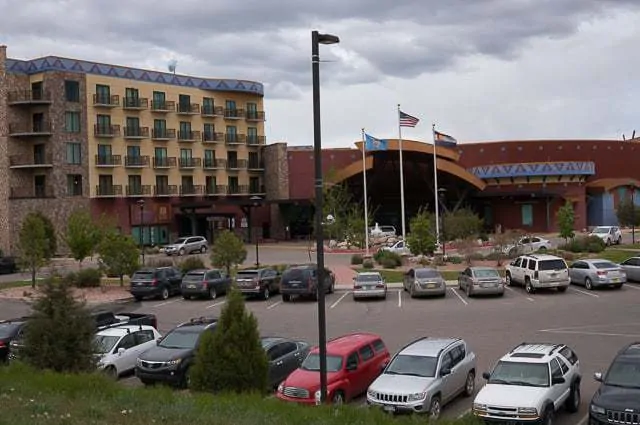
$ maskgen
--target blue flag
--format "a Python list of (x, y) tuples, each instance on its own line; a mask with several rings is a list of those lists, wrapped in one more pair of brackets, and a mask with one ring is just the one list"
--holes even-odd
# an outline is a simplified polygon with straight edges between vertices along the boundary
[(382, 150), (388, 150), (388, 141), (383, 139), (378, 139), (369, 135), (365, 133), (365, 150), (369, 151)]

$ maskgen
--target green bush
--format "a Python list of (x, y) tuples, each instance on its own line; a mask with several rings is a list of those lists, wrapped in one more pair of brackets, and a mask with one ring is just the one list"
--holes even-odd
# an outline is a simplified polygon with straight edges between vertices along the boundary
[(485, 259), (491, 261), (497, 261), (505, 258), (507, 256), (496, 251), (492, 251), (485, 256)]
[(386, 269), (393, 269), (397, 267), (399, 265), (396, 260), (390, 257), (383, 257), (381, 264), (382, 267)]
[(456, 255), (457, 256), (449, 256), (448, 258), (448, 262), (450, 262), (452, 264), (461, 264), (464, 262), (464, 258)]
[(93, 268), (83, 268), (76, 272), (71, 272), (65, 275), (65, 281), (69, 284), (74, 286), (78, 288), (86, 288), (99, 287), (101, 283), (102, 273), (101, 269)]
[(194, 256), (187, 258), (183, 261), (179, 263), (179, 267), (183, 274), (193, 270), (206, 268), (204, 263), (200, 257)]
[(363, 268), (368, 269), (373, 269), (374, 267), (374, 262), (370, 259), (366, 259), (368, 260), (364, 260), (362, 264)]
[(394, 252), (384, 250), (380, 250), (374, 254), (373, 259), (379, 264), (386, 268), (394, 268), (402, 265), (402, 257), (398, 254)]
[(359, 265), (363, 264), (363, 259), (362, 255), (358, 254), (353, 254), (351, 257), (351, 264), (354, 265)]
[(581, 236), (572, 239), (567, 243), (560, 246), (559, 249), (575, 253), (581, 253), (586, 252), (593, 253), (597, 253), (601, 252), (605, 250), (606, 246), (605, 242), (600, 238), (596, 236)]

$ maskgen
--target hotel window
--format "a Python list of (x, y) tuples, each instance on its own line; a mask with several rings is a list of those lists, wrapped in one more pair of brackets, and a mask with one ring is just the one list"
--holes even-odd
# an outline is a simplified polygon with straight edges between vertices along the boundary
[(258, 116), (257, 105), (256, 103), (247, 103), (246, 106), (247, 110), (246, 113), (246, 117), (250, 119), (257, 119)]
[(233, 151), (229, 151), (228, 153), (227, 151), (227, 160), (229, 167), (233, 168), (237, 168), (238, 166), (237, 152)]
[(82, 176), (77, 174), (73, 174), (71, 175), (67, 175), (67, 196), (82, 196)]
[(125, 91), (125, 106), (130, 107), (138, 107), (139, 105), (139, 93), (138, 89), (134, 88), (126, 88)]
[(100, 144), (96, 147), (98, 148), (98, 152), (97, 165), (107, 165), (111, 164), (112, 149), (111, 145), (108, 145)]
[(131, 194), (136, 194), (140, 195), (142, 191), (142, 180), (140, 175), (129, 175), (128, 178), (128, 193)]
[(204, 129), (203, 134), (204, 132), (204, 139), (202, 140), (209, 141), (213, 141), (214, 138), (215, 128), (213, 124), (204, 124)]
[(106, 85), (98, 84), (96, 86), (96, 101), (98, 104), (102, 104), (109, 105), (111, 102), (110, 97), (110, 86)]
[(233, 176), (229, 176), (231, 177), (228, 177), (228, 183), (229, 191), (232, 193), (237, 192), (239, 188), (238, 179), (238, 177)]
[(261, 193), (260, 186), (260, 181), (259, 177), (250, 177), (249, 181), (250, 193)]
[(111, 116), (109, 115), (97, 115), (97, 124), (100, 133), (105, 134), (109, 133), (111, 130)]
[(212, 98), (205, 97), (204, 99), (203, 97), (202, 113), (205, 115), (213, 115), (214, 113), (214, 99)]
[(215, 151), (213, 150), (205, 150), (204, 153), (204, 166), (208, 168), (214, 167), (215, 165)]
[(180, 149), (180, 158), (183, 160), (187, 160), (192, 158), (192, 150), (190, 149)]
[(67, 164), (76, 165), (81, 165), (81, 143), (67, 143), (66, 148)]
[(164, 92), (157, 91), (153, 91), (153, 108), (162, 110), (166, 108), (166, 96)]
[(179, 124), (179, 130), (182, 136), (185, 137), (190, 137), (191, 129), (191, 123), (189, 122), (185, 122), (181, 121)]
[(78, 81), (65, 80), (64, 84), (65, 88), (65, 98), (67, 102), (80, 102), (80, 85)]
[(257, 144), (258, 142), (258, 132), (256, 127), (247, 127), (247, 142), (250, 144)]
[(65, 114), (65, 131), (71, 133), (80, 133), (80, 112), (68, 111)]
[(257, 152), (249, 152), (248, 157), (248, 161), (250, 169), (251, 168), (259, 168), (259, 157)]
[(169, 183), (168, 176), (161, 175), (163, 176), (156, 176), (156, 188), (161, 189), (157, 192), (163, 191), (167, 191), (168, 189)]
[(182, 112), (190, 112), (191, 108), (190, 106), (191, 104), (190, 96), (186, 95), (180, 94), (178, 104), (179, 102), (179, 111)]
[(236, 109), (236, 102), (232, 100), (226, 100), (225, 104), (225, 108), (228, 110), (232, 110), (235, 111)]
[(108, 192), (111, 187), (112, 189), (113, 185), (113, 177), (110, 175), (99, 175), (99, 179), (98, 184), (100, 188), (104, 188)]
[(154, 150), (154, 156), (157, 158), (167, 158), (167, 149), (162, 147), (156, 147)]
[(181, 184), (183, 188), (192, 188), (194, 187), (194, 183), (193, 176), (182, 176), (181, 179)]
[(138, 117), (126, 117), (126, 126), (128, 130), (128, 132), (131, 131), (135, 132), (139, 129), (140, 125), (140, 121)]
[(206, 193), (211, 194), (215, 193), (216, 189), (216, 177), (214, 176), (206, 176), (205, 182), (206, 188)]
[(531, 204), (522, 204), (521, 207), (522, 225), (525, 226), (532, 226), (533, 224), (533, 205)]
[(235, 126), (227, 126), (226, 129), (226, 133), (227, 135), (231, 135), (233, 136), (237, 135), (237, 127)]
[(131, 158), (133, 157), (138, 158), (140, 157), (141, 153), (140, 146), (134, 145), (130, 146), (127, 146), (127, 156)]
[(166, 125), (166, 120), (162, 119), (155, 119), (154, 122), (154, 131), (159, 134), (164, 134), (166, 133), (167, 123)]

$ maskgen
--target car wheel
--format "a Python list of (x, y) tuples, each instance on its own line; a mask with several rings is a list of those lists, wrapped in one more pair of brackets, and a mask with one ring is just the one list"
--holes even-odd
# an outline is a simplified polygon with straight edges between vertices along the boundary
[(207, 252), (207, 248), (206, 246), (202, 246), (200, 250), (200, 254), (201, 253), (203, 254)]
[(541, 422), (542, 425), (553, 425), (554, 417), (554, 411), (552, 407), (548, 407), (545, 412), (543, 418)]
[(191, 298), (191, 296), (189, 295), (183, 295), (183, 299), (188, 300), (192, 299)]
[(585, 288), (588, 290), (593, 290), (593, 284), (590, 278), (587, 277), (585, 280)]
[(622, 237), (619, 237), (616, 242), (617, 245), (621, 245), (622, 241)]
[(336, 390), (338, 391), (335, 391), (331, 398), (331, 404), (338, 406), (340, 406), (345, 403), (345, 398), (344, 393), (340, 390)]
[(161, 291), (160, 297), (162, 300), (166, 300), (168, 299), (170, 295), (169, 290), (167, 287), (163, 287)]
[(261, 295), (264, 300), (268, 300), (270, 296), (270, 292), (268, 287), (265, 287), (263, 290)]
[(527, 293), (532, 294), (535, 292), (535, 289), (532, 284), (529, 278), (527, 278), (525, 282), (525, 289)]
[(184, 248), (181, 248), (178, 253), (180, 256), (184, 256), (186, 252)]
[(566, 292), (566, 291), (568, 288), (568, 286), (562, 286), (557, 288), (558, 292), (562, 292), (560, 293)]
[(472, 371), (470, 371), (467, 376), (465, 383), (464, 396), (468, 397), (472, 396), (475, 390), (475, 373)]
[(621, 289), (623, 285), (621, 284), (617, 284), (619, 285), (615, 285), (614, 288), (617, 289)]
[(113, 366), (108, 366), (104, 371), (106, 376), (111, 379), (116, 380), (117, 380), (118, 376), (116, 368)]
[(537, 250), (541, 253), (545, 253), (547, 251), (547, 247), (546, 246), (542, 246)]
[(434, 396), (431, 401), (429, 412), (430, 418), (434, 420), (438, 420), (440, 416), (441, 412), (441, 404), (440, 399), (438, 396)]
[(215, 287), (213, 287), (209, 289), (209, 291), (208, 295), (209, 299), (213, 300), (217, 298), (217, 292)]
[(180, 387), (184, 389), (187, 389), (191, 387), (191, 381), (190, 370), (186, 369), (184, 372), (183, 376), (180, 383)]
[(135, 301), (138, 302), (142, 301), (143, 299), (143, 297), (141, 296), (134, 296)]
[(283, 302), (290, 302), (291, 300), (291, 298), (289, 294), (282, 294), (282, 298)]
[(572, 385), (570, 394), (565, 404), (565, 407), (568, 412), (573, 413), (577, 412), (579, 410), (581, 401), (580, 384), (577, 382)]
[(512, 285), (512, 281), (510, 273), (507, 272), (505, 276), (505, 282), (506, 286), (510, 286)]

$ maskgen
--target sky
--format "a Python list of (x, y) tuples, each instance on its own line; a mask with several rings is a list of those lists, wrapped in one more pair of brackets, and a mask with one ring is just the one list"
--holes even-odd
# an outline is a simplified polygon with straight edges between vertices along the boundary
[(588, 138), (620, 139), (640, 126), (639, 78), (640, 60), (640, 0), (325, 0), (321, 2), (306, 0), (132, 0), (1, 0), (0, 44), (7, 44), (9, 57), (21, 59), (55, 55), (165, 71), (170, 60), (177, 60), (177, 73), (197, 76), (248, 79), (264, 83), (267, 142), (286, 142), (290, 145), (313, 144), (311, 73), (311, 30), (340, 36), (340, 44), (320, 46), (322, 142), (324, 147), (348, 147), (361, 138), (362, 129), (378, 139), (398, 137), (398, 107), (421, 120), (416, 129), (403, 128), (403, 138), (431, 141), (431, 126), (456, 138), (460, 143), (490, 140)]

